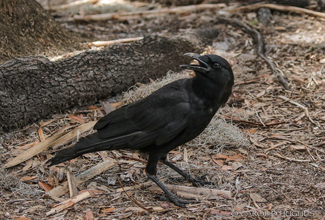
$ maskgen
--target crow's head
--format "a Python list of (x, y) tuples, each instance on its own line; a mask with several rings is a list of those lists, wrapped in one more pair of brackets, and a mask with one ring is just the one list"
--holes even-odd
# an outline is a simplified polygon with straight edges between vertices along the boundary
[(185, 64), (180, 66), (180, 67), (193, 70), (196, 74), (198, 77), (203, 76), (208, 78), (218, 83), (224, 83), (233, 82), (234, 78), (232, 70), (230, 64), (223, 58), (217, 55), (210, 54), (206, 55), (201, 55), (194, 53), (186, 53), (185, 56), (189, 56), (198, 61), (198, 64), (188, 64), (190, 65)]

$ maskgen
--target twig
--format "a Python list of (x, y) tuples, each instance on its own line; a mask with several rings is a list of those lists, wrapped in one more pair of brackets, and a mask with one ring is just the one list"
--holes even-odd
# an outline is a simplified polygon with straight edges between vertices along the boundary
[(109, 13), (105, 14), (89, 15), (84, 16), (80, 15), (76, 15), (74, 16), (74, 20), (79, 21), (102, 21), (114, 19), (117, 20), (122, 20), (120, 21), (131, 19), (137, 19), (143, 17), (156, 17), (160, 15), (172, 14), (183, 13), (189, 13), (193, 11), (222, 8), (226, 5), (222, 4), (201, 4), (197, 5), (193, 5), (171, 8), (166, 8), (153, 10), (143, 11), (126, 12), (118, 13)]
[[(223, 190), (219, 190), (207, 188), (201, 188), (185, 186), (181, 186), (165, 184), (166, 187), (173, 192), (177, 193), (178, 195), (180, 191), (183, 195), (189, 194), (187, 195), (195, 195), (204, 196), (208, 198), (223, 197), (223, 198), (232, 199), (232, 195), (230, 191)], [(161, 189), (157, 186), (157, 188), (154, 184), (153, 188)]]
[(290, 160), (288, 161), (301, 162), (310, 162), (310, 160), (302, 160), (291, 158), (286, 157), (278, 153), (275, 153), (274, 155), (283, 159)]
[(127, 196), (134, 204), (143, 209), (146, 211), (151, 212), (154, 210), (152, 209), (148, 209), (142, 205), (135, 199), (134, 198), (133, 196), (128, 194), (124, 189), (123, 185), (120, 180), (118, 176), (117, 175), (117, 179), (120, 185), (124, 192)]
[(263, 126), (273, 126), (286, 123), (287, 122), (282, 121), (284, 122), (279, 122), (275, 123), (271, 122), (262, 124), (262, 123), (255, 122), (243, 120), (237, 118), (232, 116), (224, 115), (226, 114), (221, 114), (226, 120), (230, 120), (238, 122), (250, 124), (254, 125)]
[(53, 208), (48, 212), (46, 214), (47, 216), (52, 215), (59, 212), (72, 206), (78, 202), (90, 197), (91, 196), (99, 193), (96, 192), (98, 192), (102, 193), (101, 191), (87, 190), (78, 195), (73, 198), (66, 200), (60, 203), (57, 207)]
[(90, 47), (93, 46), (97, 47), (106, 46), (107, 46), (118, 43), (126, 43), (134, 41), (142, 40), (144, 38), (142, 37), (138, 37), (134, 38), (131, 38), (121, 39), (106, 41), (97, 41), (89, 43), (86, 44)]
[(78, 191), (76, 183), (76, 179), (75, 177), (69, 168), (67, 166), (66, 170), (68, 185), (70, 194), (70, 198), (72, 198), (78, 194)]
[(273, 62), (266, 57), (264, 53), (264, 43), (262, 35), (256, 30), (252, 28), (246, 24), (242, 22), (237, 19), (219, 18), (219, 21), (221, 21), (234, 25), (238, 26), (242, 28), (251, 35), (257, 44), (257, 53), (261, 58), (265, 60), (269, 67), (272, 71), (273, 73), (282, 84), (286, 90), (290, 90), (289, 84), (286, 81), (281, 74), (276, 68)]
[[(77, 176), (76, 177), (75, 179), (76, 185), (77, 186), (86, 181), (114, 166), (114, 164), (115, 160), (111, 159), (108, 160), (103, 162), (85, 171)], [(46, 193), (49, 195), (54, 198), (60, 197), (69, 191), (68, 184), (68, 182), (66, 181), (59, 186), (55, 188), (48, 192)]]
[(320, 127), (320, 125), (312, 120), (309, 114), (308, 108), (302, 105), (301, 104), (294, 101), (284, 96), (280, 96), (282, 95), (278, 96), (280, 98), (291, 103), (292, 104), (293, 104), (303, 109), (304, 109), (306, 117), (315, 125), (319, 127)]
[(230, 10), (230, 12), (244, 11), (252, 11), (256, 10), (260, 8), (269, 8), (274, 10), (283, 11), (289, 11), (294, 12), (300, 14), (305, 14), (318, 17), (325, 18), (325, 13), (317, 12), (302, 8), (291, 6), (287, 6), (272, 4), (266, 4), (256, 3), (258, 4), (246, 5), (248, 6), (243, 6), (236, 8)]

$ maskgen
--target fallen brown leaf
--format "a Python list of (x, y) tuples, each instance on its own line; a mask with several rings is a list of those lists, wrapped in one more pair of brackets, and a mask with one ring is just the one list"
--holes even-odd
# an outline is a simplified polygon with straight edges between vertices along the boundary
[(84, 119), (79, 116), (71, 115), (67, 116), (74, 121), (75, 121), (81, 124), (85, 122), (85, 119)]
[(228, 159), (228, 156), (223, 154), (216, 154), (218, 155), (213, 155), (213, 158), (218, 159)]
[(250, 195), (251, 199), (255, 201), (256, 202), (264, 202), (262, 203), (267, 202), (267, 200), (263, 198), (263, 197), (256, 193), (250, 193)]
[(224, 166), (224, 164), (222, 160), (218, 160), (213, 158), (211, 159), (217, 164), (222, 167)]
[(114, 207), (111, 207), (101, 210), (101, 212), (106, 213), (114, 212), (115, 210), (115, 208)]
[(93, 220), (94, 219), (93, 212), (91, 210), (87, 210), (86, 213), (85, 217), (86, 219), (87, 220)]
[(238, 162), (242, 161), (245, 157), (241, 155), (234, 155), (232, 156), (227, 158), (226, 161), (234, 161)]
[(53, 189), (54, 188), (50, 185), (44, 182), (40, 181), (39, 180), (38, 184), (40, 188), (41, 188), (46, 192), (47, 192)]
[(22, 181), (27, 181), (37, 178), (37, 176), (25, 176), (19, 179)]
[(228, 171), (226, 170), (232, 170), (233, 169), (232, 166), (228, 166), (224, 165), (226, 166), (222, 166), (222, 170)]

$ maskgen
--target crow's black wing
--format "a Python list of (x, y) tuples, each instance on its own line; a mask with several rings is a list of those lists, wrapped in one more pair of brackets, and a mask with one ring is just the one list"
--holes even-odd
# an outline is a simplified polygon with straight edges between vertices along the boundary
[(134, 134), (133, 139), (128, 141), (129, 148), (138, 149), (153, 144), (161, 145), (170, 141), (186, 127), (187, 123), (187, 117), (190, 111), (190, 107), (187, 92), (184, 85), (184, 79), (170, 84), (158, 90), (145, 98), (116, 110), (100, 119), (94, 127), (94, 129), (98, 129), (98, 138), (108, 139), (126, 135)]

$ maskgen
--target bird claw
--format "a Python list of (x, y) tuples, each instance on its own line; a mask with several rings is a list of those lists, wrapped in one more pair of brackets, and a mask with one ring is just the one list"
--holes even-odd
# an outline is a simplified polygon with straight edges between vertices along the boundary
[(166, 201), (174, 203), (175, 205), (183, 208), (186, 208), (186, 205), (189, 204), (194, 204), (199, 203), (201, 202), (194, 200), (196, 199), (183, 198), (187, 200), (182, 200), (176, 197), (177, 198), (170, 198), (165, 196), (159, 195), (160, 196), (155, 196), (155, 198), (161, 201)]

